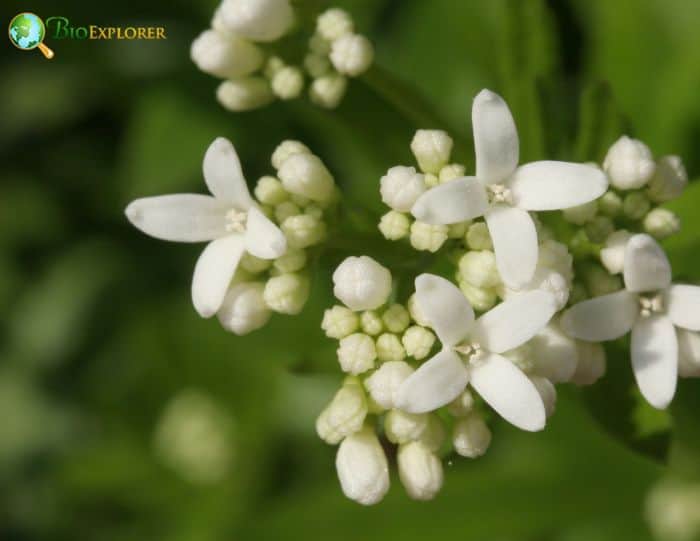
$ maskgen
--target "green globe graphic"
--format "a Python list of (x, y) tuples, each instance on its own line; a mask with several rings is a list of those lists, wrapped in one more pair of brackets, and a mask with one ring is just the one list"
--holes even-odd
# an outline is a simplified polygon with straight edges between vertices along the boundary
[(45, 27), (43, 22), (37, 15), (30, 13), (21, 13), (14, 17), (10, 23), (9, 30), (9, 35), (12, 42), (19, 48), (25, 50), (30, 50), (35, 48), (43, 41), (45, 34)]

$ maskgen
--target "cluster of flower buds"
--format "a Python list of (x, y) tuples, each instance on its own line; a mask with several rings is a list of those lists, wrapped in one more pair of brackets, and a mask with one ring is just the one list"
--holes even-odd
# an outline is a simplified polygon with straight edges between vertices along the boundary
[(290, 140), (282, 142), (273, 153), (271, 161), (277, 175), (260, 177), (251, 197), (234, 146), (225, 138), (218, 138), (211, 144), (204, 157), (203, 174), (211, 195), (179, 194), (138, 199), (127, 206), (126, 213), (131, 223), (147, 234), (165, 240), (185, 242), (210, 241), (197, 262), (192, 283), (192, 295), (194, 306), (202, 317), (217, 316), (224, 328), (239, 336), (265, 326), (273, 312), (288, 314), (298, 314), (307, 301), (309, 293), (309, 250), (326, 239), (326, 218), (337, 200), (338, 193), (332, 176), (321, 160), (302, 143)]
[(354, 77), (364, 72), (372, 64), (374, 48), (366, 37), (353, 33), (354, 27), (350, 14), (340, 9), (329, 9), (318, 17), (317, 29), (309, 43), (310, 52), (303, 59), (285, 60), (273, 44), (288, 35), (294, 28), (294, 10), (289, 0), (223, 0), (215, 12), (210, 28), (201, 33), (191, 45), (191, 58), (202, 71), (224, 80), (217, 89), (217, 99), (225, 109), (236, 112), (260, 108), (276, 100), (291, 100), (301, 96), (305, 86), (305, 71), (313, 79), (308, 91), (311, 101), (323, 107), (332, 108), (337, 106), (345, 93), (348, 77)]

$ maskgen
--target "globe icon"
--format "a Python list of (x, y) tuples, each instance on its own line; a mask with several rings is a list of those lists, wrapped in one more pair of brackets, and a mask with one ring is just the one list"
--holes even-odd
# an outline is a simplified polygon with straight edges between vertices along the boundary
[(53, 51), (42, 43), (45, 36), (45, 26), (41, 18), (32, 13), (25, 12), (17, 15), (11, 20), (9, 27), (9, 37), (12, 43), (21, 50), (31, 50), (38, 47), (46, 58), (53, 58)]

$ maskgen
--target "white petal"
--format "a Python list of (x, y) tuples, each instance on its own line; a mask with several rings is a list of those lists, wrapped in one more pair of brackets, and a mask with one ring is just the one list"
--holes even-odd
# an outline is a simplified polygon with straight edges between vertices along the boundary
[(395, 398), (396, 407), (410, 413), (422, 413), (434, 410), (447, 404), (456, 398), (465, 388), (469, 379), (467, 370), (459, 356), (450, 349), (444, 349), (422, 365), (400, 385), (396, 393)]
[(594, 166), (567, 162), (553, 161), (537, 161), (517, 168), (509, 183), (515, 205), (526, 210), (537, 211), (543, 211), (564, 209), (584, 204), (598, 198), (608, 189), (608, 179), (602, 170)]
[(538, 431), (544, 429), (546, 418), (545, 407), (542, 399), (536, 387), (528, 377), (510, 361), (500, 355), (489, 354), (482, 362), (470, 370), (471, 385), (488, 404), (500, 415), (506, 420), (517, 427), (529, 431)]
[(274, 259), (280, 257), (286, 252), (287, 246), (286, 238), (280, 229), (259, 210), (253, 206), (249, 209), (247, 218), (245, 239), (246, 243), (246, 250), (254, 256), (264, 259)]
[(656, 291), (665, 289), (671, 284), (671, 267), (665, 252), (651, 236), (644, 234), (637, 234), (630, 238), (626, 246), (624, 265), (624, 280), (627, 290), (634, 292)]
[(472, 219), (483, 215), (488, 207), (488, 200), (485, 188), (481, 182), (474, 177), (461, 177), (435, 187), (422, 194), (416, 201), (411, 210), (414, 217), (421, 221), (434, 225), (447, 225)]
[(213, 241), (207, 245), (198, 260), (195, 267), (192, 285), (192, 297), (195, 308), (200, 315), (206, 318), (215, 314), (221, 306), (229, 286), (245, 248), (245, 240), (242, 234), (233, 234)]
[(675, 330), (671, 321), (665, 316), (653, 316), (639, 319), (632, 329), (631, 355), (634, 374), (641, 393), (652, 406), (658, 409), (665, 409), (674, 396), (677, 382), (678, 354), (678, 344)]
[(700, 331), (700, 287), (688, 285), (672, 285), (666, 292), (666, 297), (665, 301), (669, 316), (674, 325), (686, 329), (694, 331)]
[(241, 168), (240, 161), (233, 145), (227, 138), (219, 137), (211, 143), (206, 152), (203, 162), (203, 176), (210, 191), (216, 198), (228, 201), (234, 204), (241, 210), (246, 210), (251, 206), (252, 200)]
[(566, 311), (561, 318), (561, 325), (564, 331), (572, 337), (591, 342), (614, 340), (628, 333), (634, 324), (640, 311), (637, 296), (629, 292), (623, 290), (614, 293), (598, 297), (578, 303)]
[(494, 247), (499, 273), (504, 283), (512, 289), (519, 289), (526, 285), (532, 278), (536, 268), (538, 256), (538, 238), (534, 222), (527, 212), (521, 209), (504, 205), (495, 205), (488, 210), (485, 217)]
[(133, 225), (143, 232), (153, 237), (164, 240), (183, 242), (198, 242), (207, 241), (220, 237), (226, 233), (226, 221), (225, 216), (229, 205), (210, 196), (195, 194), (176, 194), (138, 199), (129, 204), (125, 211), (126, 216)]
[(461, 290), (449, 281), (441, 277), (430, 274), (421, 274), (415, 279), (416, 297), (417, 305), (421, 314), (435, 331), (443, 345), (454, 346), (467, 336), (474, 321), (474, 311)]
[(503, 181), (512, 174), (516, 167), (519, 159), (519, 144), (518, 135), (512, 115), (505, 101), (498, 95), (484, 88), (474, 99), (472, 110), (472, 119), (476, 160), (476, 176), (485, 183), (495, 183)]
[(472, 339), (487, 350), (497, 353), (502, 353), (515, 348), (523, 344), (545, 328), (556, 311), (556, 298), (550, 293), (540, 290), (536, 290), (516, 295), (498, 305), (483, 315), (475, 322), (471, 335)]

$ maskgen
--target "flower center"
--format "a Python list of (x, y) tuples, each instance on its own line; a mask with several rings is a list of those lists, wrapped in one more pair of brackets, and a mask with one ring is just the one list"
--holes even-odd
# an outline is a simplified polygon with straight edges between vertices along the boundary
[(651, 315), (661, 313), (665, 311), (665, 308), (662, 295), (660, 294), (649, 296), (639, 296), (640, 311), (641, 317), (650, 317)]
[(512, 194), (509, 188), (502, 184), (492, 184), (487, 186), (488, 196), (489, 194), (489, 200), (492, 204), (503, 203), (508, 204), (512, 204)]
[(485, 354), (485, 352), (482, 348), (479, 343), (466, 343), (466, 342), (454, 347), (454, 350), (462, 356), (465, 362), (472, 365), (476, 365), (481, 361)]
[(226, 232), (235, 232), (242, 233), (246, 231), (247, 212), (238, 210), (234, 208), (229, 211), (226, 215)]

